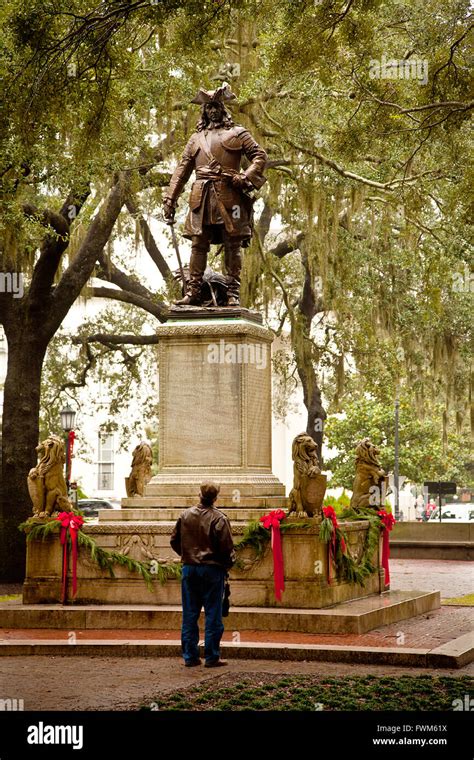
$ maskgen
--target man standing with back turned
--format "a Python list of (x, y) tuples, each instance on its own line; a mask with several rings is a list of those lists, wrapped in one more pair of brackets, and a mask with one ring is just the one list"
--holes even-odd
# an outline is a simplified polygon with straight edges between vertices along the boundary
[(199, 655), (199, 632), (198, 621), (203, 605), (205, 613), (205, 667), (215, 667), (226, 665), (226, 661), (220, 659), (220, 643), (224, 628), (222, 620), (222, 605), (226, 573), (234, 563), (235, 555), (230, 523), (225, 515), (214, 507), (220, 488), (212, 483), (203, 483), (200, 489), (200, 505), (185, 509), (176, 524), (170, 542), (174, 551), (180, 555), (183, 564), (182, 579), (182, 600), (183, 610), (182, 633), (182, 649), (185, 666), (190, 667), (202, 664)]

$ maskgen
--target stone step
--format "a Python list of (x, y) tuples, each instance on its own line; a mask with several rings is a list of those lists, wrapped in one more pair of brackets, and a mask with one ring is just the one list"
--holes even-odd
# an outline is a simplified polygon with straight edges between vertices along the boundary
[[(104, 523), (115, 522), (142, 521), (176, 521), (182, 513), (184, 506), (183, 507), (167, 508), (162, 508), (158, 507), (152, 508), (125, 508), (114, 510), (112, 515), (110, 510), (99, 510), (99, 521)], [(271, 507), (256, 509), (235, 509), (218, 506), (218, 508), (229, 517), (233, 523), (238, 522), (248, 523), (251, 520), (258, 520)]]
[[(474, 660), (474, 649), (472, 645), (463, 644), (460, 648), (457, 638), (442, 647), (433, 649), (421, 648), (350, 646), (333, 645), (245, 642), (221, 642), (222, 655), (224, 659), (296, 661), (318, 661), (409, 667), (459, 669)], [(57, 656), (153, 657), (182, 657), (180, 639), (170, 640), (157, 640), (152, 642), (148, 639), (141, 639), (108, 640), (98, 639), (84, 640), (73, 644), (52, 640), (36, 639), (16, 641), (10, 640), (0, 642), (0, 656), (19, 656), (36, 655)]]
[[(241, 496), (238, 498), (234, 495), (220, 495), (216, 504), (217, 508), (223, 511), (245, 509), (253, 509), (258, 510), (262, 514), (265, 510), (276, 509), (288, 509), (289, 500), (283, 496)], [(198, 496), (175, 496), (139, 496), (123, 498), (121, 503), (122, 507), (148, 509), (171, 508), (181, 509), (193, 506), (198, 503)]]
[[(244, 643), (236, 644), (221, 642), (222, 657), (228, 660), (239, 659), (291, 661), (324, 661), (354, 663), (381, 664), (417, 667), (430, 667), (427, 659), (429, 651), (425, 649), (398, 649), (315, 645)], [(100, 639), (77, 642), (73, 645), (55, 640), (32, 639), (17, 641), (9, 640), (0, 643), (0, 656), (15, 657), (33, 656), (132, 657), (164, 657), (182, 658), (180, 640), (159, 640), (152, 642), (148, 640), (106, 640)], [(445, 667), (457, 667), (450, 661)]]
[(234, 498), (261, 497), (265, 498), (280, 497), (285, 497), (286, 493), (285, 485), (281, 483), (273, 475), (265, 476), (247, 476), (224, 475), (217, 473), (204, 473), (193, 477), (184, 478), (177, 475), (155, 476), (145, 487), (145, 497), (169, 497), (174, 498), (178, 496), (188, 497), (196, 501), (198, 497), (200, 484), (205, 480), (216, 482), (220, 487), (219, 499), (226, 497)]
[[(440, 606), (440, 592), (403, 591), (395, 590), (339, 604), (331, 608), (315, 609), (252, 607), (231, 607), (226, 623), (227, 630), (250, 630), (289, 631), (309, 633), (365, 633), (375, 628), (426, 613)], [(181, 625), (181, 605), (86, 605), (66, 606), (47, 604), (24, 605), (16, 601), (0, 603), (0, 628), (45, 628), (74, 630), (97, 629), (138, 629), (179, 630)]]

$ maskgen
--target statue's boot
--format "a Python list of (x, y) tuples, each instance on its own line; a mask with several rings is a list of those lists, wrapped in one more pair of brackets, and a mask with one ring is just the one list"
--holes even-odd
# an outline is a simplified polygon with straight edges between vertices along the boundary
[(228, 285), (227, 298), (227, 306), (240, 306), (241, 263), (241, 259), (240, 240), (227, 239), (225, 242), (225, 261)]
[(192, 245), (192, 249), (189, 268), (190, 268), (190, 279), (187, 285), (185, 296), (174, 303), (178, 306), (183, 305), (200, 305), (201, 301), (201, 293), (203, 276), (207, 263), (207, 255), (209, 248), (209, 243), (194, 236)]

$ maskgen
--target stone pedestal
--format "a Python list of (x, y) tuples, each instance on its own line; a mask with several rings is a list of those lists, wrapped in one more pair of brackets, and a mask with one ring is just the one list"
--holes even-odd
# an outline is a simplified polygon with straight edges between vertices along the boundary
[(281, 498), (285, 496), (285, 487), (272, 473), (271, 344), (272, 332), (246, 316), (215, 319), (195, 318), (178, 318), (158, 327), (159, 345), (159, 473), (146, 485), (144, 497), (123, 500), (123, 507), (160, 507), (183, 506), (196, 502), (202, 480), (213, 480), (221, 486), (220, 503), (230, 507), (257, 506), (261, 504), (247, 503), (247, 499), (267, 499), (261, 506), (270, 506), (273, 499), (278, 501), (274, 506), (281, 506)]

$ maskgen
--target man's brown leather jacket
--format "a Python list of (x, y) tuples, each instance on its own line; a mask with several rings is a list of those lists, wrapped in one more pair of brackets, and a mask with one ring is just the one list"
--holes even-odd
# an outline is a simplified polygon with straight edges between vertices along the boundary
[(215, 507), (208, 507), (200, 505), (189, 508), (183, 511), (175, 526), (170, 541), (171, 546), (176, 553), (181, 555), (182, 564), (201, 565), (199, 564), (218, 565), (230, 570), (235, 560), (235, 555), (231, 529), (228, 518)]

